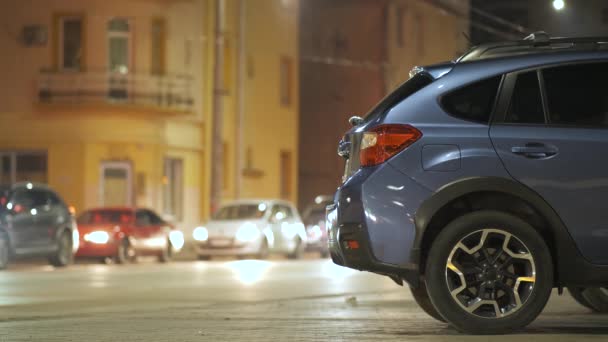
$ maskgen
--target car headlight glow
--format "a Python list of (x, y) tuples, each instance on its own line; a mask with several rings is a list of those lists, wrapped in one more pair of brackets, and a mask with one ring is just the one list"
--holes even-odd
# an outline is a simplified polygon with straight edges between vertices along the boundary
[(182, 232), (177, 230), (172, 230), (169, 234), (169, 239), (173, 248), (176, 250), (181, 250), (184, 245), (185, 241), (184, 240), (184, 236)]
[(193, 238), (197, 241), (207, 241), (209, 236), (208, 231), (205, 227), (198, 227), (194, 229), (193, 234)]
[(254, 240), (259, 237), (260, 233), (260, 231), (254, 224), (248, 223), (249, 224), (245, 224), (238, 229), (236, 233), (236, 240), (243, 243), (246, 242), (250, 242)]
[(284, 236), (288, 239), (293, 239), (298, 233), (298, 229), (297, 225), (284, 222), (284, 223), (281, 224), (281, 231)]
[(107, 232), (103, 231), (93, 231), (95, 232), (91, 232), (84, 235), (84, 240), (92, 243), (99, 244), (105, 244), (109, 242), (110, 236)]

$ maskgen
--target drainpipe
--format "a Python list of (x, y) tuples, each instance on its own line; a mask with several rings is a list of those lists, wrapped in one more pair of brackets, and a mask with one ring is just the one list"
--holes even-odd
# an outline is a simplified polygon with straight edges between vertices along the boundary
[(225, 0), (215, 0), (215, 14), (214, 47), (215, 51), (214, 58), (213, 104), (212, 123), (212, 141), (211, 176), (211, 212), (214, 213), (221, 203), (223, 187), (222, 177), (223, 169), (223, 138), (222, 134), (223, 128), (223, 122), (222, 118), (223, 114), (224, 80), (223, 70), (224, 66), (224, 52)]
[(244, 157), (245, 141), (244, 137), (245, 117), (245, 92), (246, 70), (246, 0), (239, 0), (239, 34), (238, 57), (237, 82), (238, 100), (238, 107), (236, 113), (236, 121), (235, 159), (235, 194), (236, 199), (241, 198), (242, 180), (242, 174), (244, 167)]

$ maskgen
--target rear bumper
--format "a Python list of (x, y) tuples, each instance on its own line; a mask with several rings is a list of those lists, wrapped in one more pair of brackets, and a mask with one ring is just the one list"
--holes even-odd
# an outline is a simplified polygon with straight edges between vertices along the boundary
[(195, 252), (200, 256), (228, 256), (251, 255), (256, 254), (260, 252), (260, 247), (261, 241), (262, 240), (244, 244), (238, 244), (232, 243), (228, 245), (224, 246), (214, 246), (208, 242), (197, 242), (195, 245)]
[(79, 248), (75, 255), (77, 257), (111, 257), (117, 255), (118, 251), (118, 244), (114, 243), (100, 244), (96, 244), (80, 240)]
[(330, 255), (336, 264), (360, 270), (368, 271), (389, 276), (396, 280), (402, 280), (415, 287), (419, 284), (419, 251), (414, 245), (416, 231), (414, 221), (415, 212), (422, 201), (430, 196), (430, 192), (388, 164), (384, 164), (377, 167), (361, 169), (339, 188), (335, 195), (333, 205), (328, 206), (326, 213)]

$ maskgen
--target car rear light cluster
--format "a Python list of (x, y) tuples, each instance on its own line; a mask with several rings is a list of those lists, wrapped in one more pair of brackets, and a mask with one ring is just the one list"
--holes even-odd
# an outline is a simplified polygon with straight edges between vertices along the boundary
[(387, 124), (375, 127), (369, 131), (364, 133), (361, 141), (360, 150), (360, 164), (365, 167), (377, 165), (382, 163), (406, 148), (418, 140), (423, 135), (419, 130), (409, 125), (393, 124)]

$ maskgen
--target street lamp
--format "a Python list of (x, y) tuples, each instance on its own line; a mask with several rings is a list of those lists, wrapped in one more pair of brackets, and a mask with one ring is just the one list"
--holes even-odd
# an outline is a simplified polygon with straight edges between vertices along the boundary
[(554, 0), (553, 2), (553, 6), (555, 10), (560, 11), (561, 11), (565, 6), (564, 0)]

